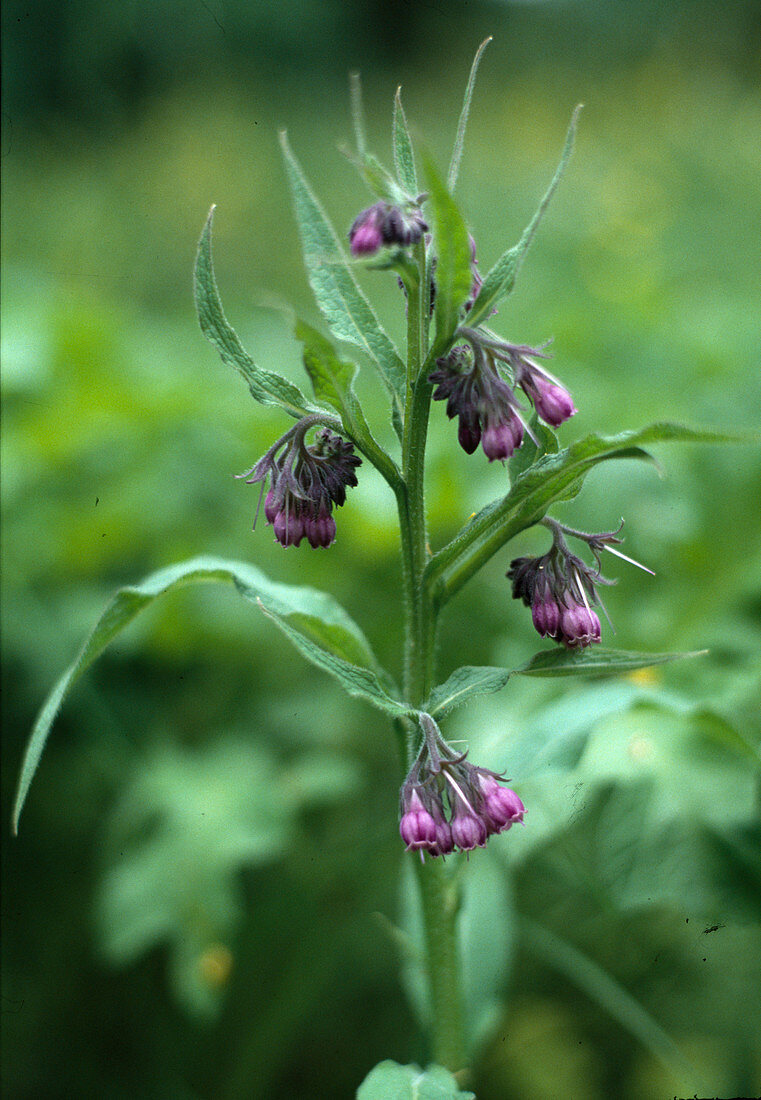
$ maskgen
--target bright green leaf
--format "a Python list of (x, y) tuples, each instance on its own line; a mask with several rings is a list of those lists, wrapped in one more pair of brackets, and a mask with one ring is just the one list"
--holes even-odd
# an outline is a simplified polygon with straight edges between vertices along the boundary
[(335, 232), (309, 185), (288, 143), (286, 133), (281, 133), (281, 140), (287, 173), (292, 193), (309, 280), (317, 302), (335, 336), (361, 347), (374, 362), (389, 390), (398, 415), (402, 414), (402, 396), (405, 390), (406, 376), (404, 364), (355, 279)]
[(393, 123), (393, 142), (394, 162), (397, 176), (399, 183), (412, 198), (416, 198), (419, 191), (413, 149), (406, 118), (401, 99), (401, 85), (397, 90), (394, 102)]
[(439, 718), (476, 695), (497, 692), (505, 686), (511, 674), (508, 670), (496, 667), (480, 666), (462, 666), (453, 672), (447, 680), (433, 689), (428, 701), (422, 709)]
[(304, 345), (303, 359), (305, 368), (310, 377), (316, 397), (328, 403), (339, 412), (345, 429), (365, 456), (378, 468), (392, 488), (396, 489), (400, 483), (400, 474), (395, 464), (373, 437), (354, 389), (353, 382), (357, 369), (354, 363), (341, 361), (332, 345), (321, 333), (302, 321), (296, 321), (296, 336)]
[(434, 246), (437, 260), (435, 309), (436, 329), (435, 343), (429, 358), (435, 358), (448, 350), (459, 321), (462, 309), (470, 294), (473, 280), (468, 230), (457, 205), (441, 179), (434, 165), (426, 158), (425, 167), (430, 190), (430, 198), (434, 227)]
[(488, 44), (493, 40), (491, 35), (482, 42), (477, 51), (473, 61), (465, 93), (447, 179), (448, 192), (453, 193), (456, 185), (464, 144), (465, 133), (477, 72), (481, 58)]
[(731, 436), (706, 430), (694, 430), (674, 423), (657, 423), (644, 428), (631, 430), (609, 438), (592, 434), (557, 453), (545, 455), (518, 477), (505, 497), (486, 506), (451, 542), (432, 558), (427, 567), (428, 577), (445, 576), (445, 587), (441, 597), (449, 598), (495, 553), (509, 540), (544, 517), (553, 503), (569, 499), (578, 492), (587, 474), (598, 464), (613, 458), (652, 459), (640, 445), (662, 442), (693, 442), (712, 443), (733, 441)]
[(204, 334), (217, 349), (223, 361), (236, 369), (247, 382), (252, 396), (261, 403), (279, 405), (297, 419), (316, 408), (307, 403), (299, 388), (278, 374), (258, 367), (242, 346), (237, 336), (224, 315), (214, 276), (211, 248), (212, 224), (215, 207), (211, 208), (199, 242), (194, 276), (196, 307), (201, 328)]
[(665, 653), (651, 653), (623, 651), (593, 646), (582, 650), (569, 650), (561, 647), (536, 653), (526, 664), (515, 670), (515, 674), (540, 677), (620, 674), (677, 660), (706, 655), (707, 650)]
[(258, 605), (274, 621), (308, 660), (337, 678), (348, 693), (365, 698), (389, 714), (402, 717), (413, 713), (411, 709), (393, 698), (388, 692), (393, 689), (386, 674), (380, 669), (367, 641), (358, 626), (332, 597), (315, 589), (273, 582), (251, 564), (201, 557), (157, 571), (140, 584), (119, 590), (96, 623), (81, 652), (56, 684), (45, 703), (32, 730), (22, 765), (13, 818), (14, 832), (33, 776), (37, 767), (52, 724), (68, 691), (105, 648), (144, 608), (166, 592), (193, 583), (215, 581), (232, 582), (243, 597)]
[(460, 1090), (454, 1077), (447, 1070), (440, 1066), (432, 1065), (423, 1071), (416, 1065), (402, 1065), (388, 1060), (380, 1063), (369, 1073), (357, 1091), (357, 1100), (475, 1100), (475, 1093)]

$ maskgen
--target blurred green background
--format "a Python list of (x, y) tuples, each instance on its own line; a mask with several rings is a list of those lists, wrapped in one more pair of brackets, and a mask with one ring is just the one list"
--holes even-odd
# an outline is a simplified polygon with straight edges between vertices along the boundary
[[(276, 134), (283, 127), (340, 232), (370, 200), (337, 146), (350, 138), (346, 73), (361, 69), (373, 148), (388, 163), (391, 98), (400, 82), (413, 132), (445, 167), (471, 58), (480, 40), (493, 33), (476, 90), (458, 195), (478, 244), (482, 273), (521, 232), (553, 172), (573, 105), (586, 104), (572, 164), (495, 329), (516, 342), (554, 338), (554, 369), (572, 391), (580, 413), (560, 431), (562, 441), (666, 418), (714, 428), (756, 430), (761, 402), (760, 5), (740, 2), (401, 3), (328, 0), (25, 4), (3, 4), (3, 543), (3, 1075), (8, 1098), (347, 1098), (377, 1060), (425, 1061), (387, 923), (399, 919), (398, 768), (386, 722), (302, 661), (268, 622), (224, 587), (173, 594), (147, 612), (80, 682), (57, 722), (15, 840), (9, 838), (10, 804), (23, 746), (37, 709), (116, 586), (202, 551), (252, 561), (280, 579), (325, 586), (352, 612), (394, 674), (400, 669), (394, 502), (368, 466), (339, 516), (339, 539), (330, 551), (281, 550), (264, 525), (250, 533), (257, 492), (235, 480), (287, 425), (277, 410), (259, 408), (199, 335), (190, 292), (193, 253), (208, 207), (215, 202), (217, 277), (228, 315), (255, 359), (304, 383), (287, 307), (320, 324), (302, 268)], [(621, 649), (710, 649), (710, 656), (617, 682), (520, 681), (448, 721), (448, 734), (470, 740), (472, 760), (508, 773), (528, 806), (527, 824), (470, 859), (465, 935), (478, 1100), (757, 1094), (761, 1085), (758, 774), (761, 614), (759, 445), (657, 449), (666, 476), (631, 462), (605, 464), (557, 517), (591, 530), (627, 521), (625, 550), (657, 571), (655, 580), (619, 562), (607, 601)], [(503, 576), (512, 556), (536, 551), (547, 540), (533, 531), (505, 550), (451, 605), (442, 621), (440, 679), (461, 663), (519, 665), (541, 646)], [(505, 485), (505, 470), (461, 453), (440, 405), (433, 408), (429, 479), (432, 540), (437, 546)], [(394, 278), (366, 272), (361, 279), (398, 340), (404, 315)], [(389, 438), (383, 394), (371, 376), (362, 382), (371, 421)]]

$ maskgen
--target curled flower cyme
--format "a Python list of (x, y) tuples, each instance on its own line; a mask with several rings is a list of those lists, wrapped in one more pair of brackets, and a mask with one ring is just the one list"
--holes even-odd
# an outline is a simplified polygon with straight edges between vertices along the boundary
[(355, 470), (362, 460), (354, 454), (353, 445), (323, 426), (317, 431), (313, 445), (306, 445), (305, 435), (316, 423), (314, 417), (305, 417), (279, 439), (250, 471), (239, 476), (245, 478), (248, 484), (262, 483), (262, 493), (268, 479), (270, 486), (263, 503), (266, 521), (272, 525), (276, 540), (284, 546), (298, 546), (305, 536), (313, 548), (330, 546), (336, 538), (336, 526), (332, 511), (333, 505), (342, 506), (346, 499), (346, 488), (358, 485)]

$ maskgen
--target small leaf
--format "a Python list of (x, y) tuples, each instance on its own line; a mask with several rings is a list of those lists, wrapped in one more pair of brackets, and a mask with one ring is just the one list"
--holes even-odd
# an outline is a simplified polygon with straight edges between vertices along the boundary
[(490, 36), (482, 42), (477, 51), (473, 61), (465, 93), (447, 179), (448, 190), (453, 193), (456, 185), (464, 144), (465, 132), (478, 68), (482, 56), (488, 44), (493, 40)]
[(394, 163), (398, 181), (411, 197), (417, 197), (419, 191), (413, 149), (406, 118), (401, 99), (401, 85), (397, 90), (394, 102), (393, 123), (393, 141)]
[(317, 200), (288, 144), (287, 137), (283, 131), (281, 139), (286, 168), (294, 202), (308, 275), (316, 300), (334, 335), (362, 348), (374, 362), (390, 392), (397, 416), (402, 414), (402, 395), (405, 391), (406, 373), (404, 364), (355, 279), (335, 232)]
[(211, 207), (199, 244), (194, 275), (196, 307), (201, 328), (204, 334), (216, 347), (223, 361), (236, 369), (247, 382), (252, 396), (261, 403), (279, 405), (297, 419), (315, 408), (307, 403), (299, 388), (278, 374), (258, 367), (242, 346), (237, 336), (224, 315), (214, 276), (211, 249), (212, 224), (215, 207)]
[(462, 666), (453, 672), (444, 683), (434, 688), (427, 702), (422, 709), (430, 713), (432, 717), (440, 717), (469, 700), (472, 696), (497, 692), (505, 686), (511, 674), (507, 669), (485, 666)]
[(473, 280), (471, 268), (471, 254), (467, 227), (457, 206), (432, 163), (426, 159), (425, 166), (430, 189), (430, 197), (434, 226), (434, 246), (437, 258), (435, 311), (436, 327), (436, 340), (428, 359), (434, 359), (448, 350), (459, 321), (462, 309), (470, 294)]
[(467, 324), (473, 328), (490, 315), (497, 302), (512, 292), (519, 268), (542, 218), (562, 176), (571, 154), (573, 146), (578, 116), (582, 105), (578, 105), (573, 112), (560, 162), (547, 191), (532, 219), (517, 244), (503, 254), (488, 274), (467, 318)]
[(558, 453), (559, 443), (555, 432), (549, 427), (540, 421), (534, 413), (529, 423), (531, 431), (536, 438), (536, 442), (527, 433), (522, 444), (513, 454), (507, 462), (511, 483), (521, 474), (546, 454)]
[(456, 1080), (449, 1071), (440, 1066), (431, 1065), (424, 1071), (416, 1065), (401, 1065), (389, 1059), (378, 1064), (368, 1075), (357, 1090), (357, 1100), (475, 1100), (475, 1093), (460, 1090)]
[(569, 650), (562, 648), (543, 651), (536, 654), (524, 665), (514, 670), (515, 674), (540, 677), (595, 675), (614, 675), (659, 665), (678, 660), (706, 655), (709, 650), (663, 653), (649, 653), (617, 650), (593, 646), (582, 650)]
[(356, 148), (360, 158), (364, 157), (366, 150), (366, 140), (364, 114), (362, 98), (361, 78), (359, 72), (352, 72), (349, 77), (350, 83), (350, 97), (352, 121), (355, 135)]
[(400, 474), (395, 464), (373, 437), (354, 389), (353, 382), (357, 369), (355, 363), (340, 361), (331, 343), (316, 330), (302, 321), (297, 321), (295, 335), (304, 345), (303, 359), (305, 368), (310, 377), (317, 399), (327, 402), (340, 413), (343, 425), (358, 447), (379, 470), (394, 489), (400, 484)]
[(330, 595), (311, 588), (276, 583), (250, 564), (208, 557), (201, 557), (157, 571), (139, 585), (122, 588), (117, 592), (97, 622), (80, 653), (56, 684), (45, 703), (32, 730), (22, 764), (13, 817), (13, 830), (17, 830), (19, 816), (53, 722), (68, 691), (106, 647), (144, 608), (165, 592), (197, 582), (232, 582), (243, 597), (259, 606), (281, 629), (307, 659), (337, 678), (348, 693), (365, 698), (384, 711), (395, 716), (415, 715), (414, 710), (394, 699), (389, 693), (393, 687), (387, 674), (380, 668), (362, 631), (338, 603)]

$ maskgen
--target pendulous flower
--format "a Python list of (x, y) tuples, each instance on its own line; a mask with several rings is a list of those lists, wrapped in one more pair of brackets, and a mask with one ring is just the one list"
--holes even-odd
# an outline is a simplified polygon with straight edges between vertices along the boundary
[(501, 776), (487, 769), (470, 764), (463, 754), (456, 754), (442, 737), (437, 725), (429, 715), (421, 714), (420, 719), (424, 740), (419, 753), (401, 789), (400, 796), (400, 833), (409, 850), (419, 851), (423, 859), (426, 852), (432, 857), (448, 855), (456, 850), (467, 852), (486, 845), (489, 836), (508, 830), (516, 822), (522, 822), (525, 811), (524, 804), (516, 793), (503, 785)]
[[(588, 534), (567, 528), (553, 520), (545, 518), (544, 523), (553, 533), (553, 545), (547, 553), (539, 557), (520, 557), (511, 562), (507, 575), (512, 582), (512, 595), (531, 608), (533, 625), (541, 637), (549, 637), (571, 649), (584, 648), (601, 641), (601, 624), (594, 606), (602, 605), (596, 586), (616, 583), (601, 576), (600, 553), (603, 548), (625, 558), (610, 545), (621, 542), (616, 532)], [(564, 533), (585, 541), (595, 557), (597, 568), (592, 568), (571, 552), (564, 538)]]
[(429, 375), (429, 381), (435, 385), (433, 400), (447, 400), (446, 410), (449, 418), (459, 417), (458, 439), (465, 452), (472, 455), (480, 443), (490, 461), (509, 458), (522, 443), (524, 435), (524, 425), (519, 412), (520, 405), (511, 386), (499, 375), (493, 361), (474, 347), (471, 361), (467, 347), (456, 347), (448, 355), (437, 360), (437, 369)]
[(313, 417), (305, 417), (279, 439), (244, 477), (249, 484), (261, 482), (263, 491), (268, 478), (270, 485), (263, 504), (267, 522), (272, 525), (276, 540), (284, 546), (298, 546), (305, 536), (313, 548), (330, 546), (336, 538), (336, 526), (332, 511), (333, 505), (342, 506), (346, 499), (346, 486), (357, 486), (356, 468), (362, 460), (354, 454), (353, 445), (323, 426), (317, 431), (313, 445), (306, 445), (305, 434), (317, 423)]

